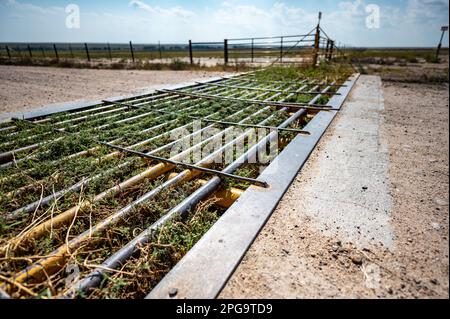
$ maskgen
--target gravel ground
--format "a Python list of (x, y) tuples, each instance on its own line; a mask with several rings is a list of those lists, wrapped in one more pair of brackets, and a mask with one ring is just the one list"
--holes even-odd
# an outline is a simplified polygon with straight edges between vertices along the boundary
[(150, 88), (159, 88), (170, 85), (204, 79), (217, 76), (222, 76), (227, 73), (192, 71), (166, 71), (112, 70), (78, 69), (62, 69), (64, 68), (6, 66), (0, 65), (0, 118), (6, 114), (34, 109), (40, 106), (56, 103), (84, 100), (92, 100), (142, 92)]
[[(302, 191), (314, 177), (317, 160), (322, 161), (327, 144), (336, 141), (336, 128), (341, 122), (340, 113), (287, 193), (221, 294), (221, 298), (449, 298), (449, 242), (448, 237), (449, 229), (448, 168), (449, 134), (448, 85), (436, 85), (384, 83), (383, 87), (385, 100), (384, 121), (380, 124), (383, 137), (388, 146), (388, 169), (387, 173), (392, 201), (389, 217), (389, 225), (393, 233), (393, 244), (387, 247), (375, 242), (370, 248), (348, 240), (338, 232), (331, 235), (312, 214), (302, 210)], [(322, 196), (330, 194), (324, 189)], [(332, 211), (323, 214), (333, 215)]]

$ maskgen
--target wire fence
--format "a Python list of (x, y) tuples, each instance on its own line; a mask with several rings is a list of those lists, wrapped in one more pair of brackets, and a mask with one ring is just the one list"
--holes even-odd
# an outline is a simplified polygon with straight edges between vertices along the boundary
[(191, 64), (200, 63), (206, 59), (218, 64), (239, 63), (249, 63), (253, 64), (266, 63), (303, 63), (316, 65), (320, 59), (331, 60), (336, 50), (335, 44), (318, 25), (317, 27), (307, 34), (266, 37), (240, 38), (225, 39), (221, 41), (211, 42), (195, 42), (191, 40), (186, 44), (135, 44), (131, 42), (123, 44), (97, 43), (8, 43), (0, 44), (0, 57), (8, 59), (26, 59), (83, 60), (88, 62), (97, 61), (125, 61), (136, 62), (156, 60), (170, 60), (179, 59)]

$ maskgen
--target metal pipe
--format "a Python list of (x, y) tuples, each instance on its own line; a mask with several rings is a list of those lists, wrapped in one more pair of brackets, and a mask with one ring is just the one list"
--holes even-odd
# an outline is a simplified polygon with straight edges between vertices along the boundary
[[(173, 165), (167, 164), (159, 164), (126, 181), (117, 186), (106, 191), (96, 196), (93, 201), (94, 202), (101, 200), (113, 192), (116, 192), (127, 188), (137, 184), (142, 180), (148, 178), (155, 178), (173, 168)], [(60, 253), (67, 251), (67, 247), (62, 246), (56, 251), (48, 257), (27, 268), (15, 276), (15, 281), (20, 282), (25, 280), (30, 277), (36, 276), (40, 276), (43, 270), (63, 261), (66, 255)], [(177, 160), (182, 158), (201, 146), (204, 143), (200, 143), (171, 158)], [(64, 213), (62, 214), (75, 214), (80, 209), (86, 207), (90, 203), (83, 203), (72, 208)], [(53, 220), (57, 226), (58, 221), (54, 220), (62, 216), (60, 214)], [(79, 242), (74, 240), (71, 243), (77, 244)], [(88, 229), (89, 236), (92, 234)]]
[[(70, 290), (69, 295), (72, 295), (78, 291), (84, 291), (99, 284), (106, 269), (114, 269), (126, 259), (134, 252), (136, 245), (145, 243), (150, 238), (154, 231), (170, 219), (172, 215), (168, 216), (164, 216), (131, 242), (105, 261), (102, 265), (102, 267), (93, 271), (85, 278), (76, 284), (73, 289)], [(248, 131), (200, 161), (197, 165), (206, 165), (213, 162), (213, 161), (217, 156), (221, 156), (225, 150), (231, 147), (240, 140), (244, 139), (254, 130), (248, 130)], [(160, 187), (162, 188), (169, 187), (188, 180), (192, 178), (196, 175), (195, 171), (184, 170), (182, 173), (175, 175)], [(154, 190), (145, 195), (146, 199), (147, 200), (155, 196), (160, 190)], [(287, 109), (280, 110), (280, 112), (287, 111)], [(298, 112), (305, 112), (303, 109)], [(267, 119), (261, 123), (267, 122)], [(269, 118), (273, 116), (272, 114)], [(208, 181), (205, 185), (209, 183)]]
[[(63, 220), (70, 221), (70, 219), (73, 215), (75, 211), (71, 209), (59, 215), (51, 220), (40, 225), (29, 231), (26, 235), (16, 240), (20, 241), (31, 238), (36, 238), (44, 233), (47, 229), (52, 228), (54, 229), (61, 225)], [(36, 205), (41, 205), (48, 204), (50, 198), (46, 198), (35, 202), (27, 206), (28, 213), (32, 211), (36, 208)], [(84, 181), (84, 185), (79, 183), (75, 185), (78, 189), (72, 189), (71, 191), (78, 190), (89, 182), (102, 176), (95, 176)], [(154, 150), (147, 154), (155, 154), (163, 149), (179, 141), (175, 141), (168, 144), (161, 148)], [(23, 213), (23, 208), (20, 209), (10, 214), (15, 214), (10, 219), (18, 218), (19, 214)], [(258, 114), (264, 110), (259, 110), (261, 111), (255, 113), (243, 120), (244, 121)], [(227, 117), (237, 116), (236, 115), (246, 110), (244, 109), (236, 113)], [(213, 126), (208, 126), (199, 131), (201, 132)], [(108, 173), (118, 168), (114, 168), (104, 173)], [(213, 136), (206, 140), (207, 141), (212, 139), (216, 136)], [(189, 154), (189, 152), (184, 151), (185, 155)], [(126, 162), (121, 165), (125, 165), (130, 162)], [(133, 147), (142, 143), (139, 143), (131, 147)], [(198, 147), (199, 144), (193, 147)], [(62, 194), (57, 193), (58, 196)], [(195, 132), (190, 135), (196, 134)], [(202, 143), (206, 143), (203, 140)]]
[(214, 95), (197, 94), (189, 93), (181, 91), (173, 90), (162, 90), (162, 92), (166, 92), (171, 93), (177, 95), (184, 95), (208, 99), (220, 99), (233, 101), (237, 101), (247, 103), (276, 106), (285, 107), (305, 109), (326, 111), (329, 110), (338, 110), (331, 107), (331, 106), (315, 104), (295, 103), (268, 102), (255, 100), (248, 100), (236, 98), (221, 97)]

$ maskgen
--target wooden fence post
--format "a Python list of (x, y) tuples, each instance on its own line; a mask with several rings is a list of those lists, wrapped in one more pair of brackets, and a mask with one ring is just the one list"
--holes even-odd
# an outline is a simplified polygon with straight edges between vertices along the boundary
[(228, 64), (228, 41), (226, 38), (224, 41), (224, 61), (225, 65)]
[(330, 46), (330, 39), (327, 38), (325, 53), (325, 57), (328, 61), (329, 50)]
[(8, 46), (6, 44), (5, 46), (7, 53), (9, 59), (11, 59), (11, 54)]
[(316, 67), (318, 61), (318, 57), (320, 44), (320, 27), (321, 26), (317, 25), (315, 37), (313, 55), (313, 59), (312, 66), (315, 67)]
[(158, 44), (159, 54), (159, 59), (162, 60), (162, 53), (161, 44), (159, 40)]
[(85, 49), (88, 62), (92, 61), (91, 60), (91, 57), (90, 56), (88, 47), (87, 43), (83, 44), (85, 45)]
[(110, 43), (107, 43), (108, 52), (110, 61), (112, 62), (112, 55)]
[(133, 48), (132, 41), (128, 42), (130, 43), (130, 48), (133, 64), (135, 61), (134, 51)]
[(251, 47), (251, 61), (253, 64), (254, 60), (254, 38), (252, 38)]
[(283, 58), (283, 45), (284, 39), (285, 38), (281, 37), (280, 42), (280, 62), (282, 62)]
[(58, 52), (56, 46), (56, 44), (53, 44), (53, 46), (55, 54), (56, 60), (59, 60), (59, 57)]
[(29, 51), (29, 55), (31, 59), (33, 58), (31, 49), (30, 45), (27, 45), (28, 51)]
[(332, 39), (331, 42), (329, 53), (329, 61), (331, 61), (333, 57), (334, 43), (334, 42)]
[(72, 60), (73, 58), (74, 60), (74, 56), (71, 44), (69, 44), (69, 48)]
[(193, 41), (189, 40), (189, 50), (190, 64), (192, 65), (194, 64), (193, 57), (192, 42)]

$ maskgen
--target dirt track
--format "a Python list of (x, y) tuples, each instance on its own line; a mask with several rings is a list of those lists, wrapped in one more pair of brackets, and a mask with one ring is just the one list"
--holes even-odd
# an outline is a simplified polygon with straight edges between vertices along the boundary
[(146, 71), (75, 69), (65, 69), (61, 68), (6, 66), (0, 65), (0, 118), (6, 113), (10, 113), (32, 109), (36, 107), (49, 104), (82, 100), (93, 100), (142, 92), (149, 88), (159, 88), (170, 85), (204, 79), (211, 77), (224, 75), (225, 73), (193, 71)]
[[(385, 119), (381, 127), (389, 149), (388, 179), (391, 188), (392, 206), (389, 223), (394, 235), (393, 247), (388, 248), (377, 245), (370, 249), (362, 249), (338, 236), (330, 236), (323, 227), (318, 227), (318, 222), (314, 215), (301, 209), (301, 192), (315, 176), (309, 173), (315, 168), (315, 161), (324, 156), (324, 148), (341, 122), (338, 116), (317, 147), (309, 161), (285, 196), (222, 293), (222, 298), (443, 298), (448, 298), (449, 280), (449, 201), (448, 197), (449, 187), (448, 179), (449, 167), (449, 134), (448, 85), (430, 85), (391, 83), (384, 83)], [(324, 190), (323, 196), (333, 195)], [(376, 285), (368, 284), (375, 281)]]

